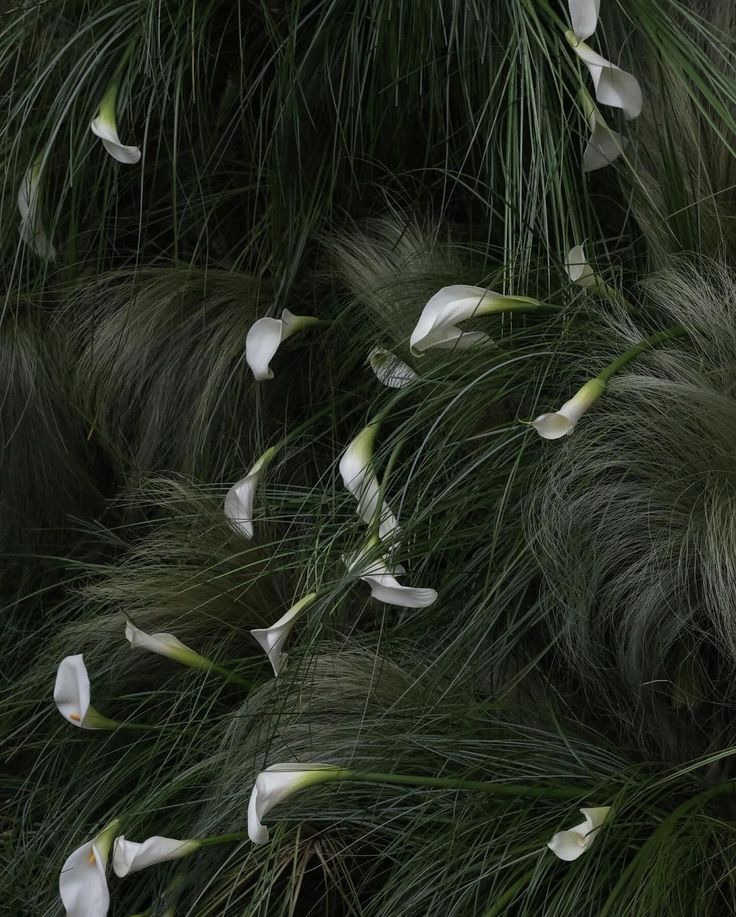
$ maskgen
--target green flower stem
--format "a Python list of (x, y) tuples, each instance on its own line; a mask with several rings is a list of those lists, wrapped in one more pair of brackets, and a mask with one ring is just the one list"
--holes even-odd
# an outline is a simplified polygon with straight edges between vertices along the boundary
[(207, 847), (227, 843), (247, 840), (248, 836), (247, 832), (239, 832), (237, 833), (233, 833), (207, 837), (200, 839), (196, 839), (200, 847)]
[(249, 689), (253, 687), (253, 683), (243, 678), (236, 673), (210, 660), (206, 660), (208, 664), (200, 667), (205, 671), (210, 671), (215, 673), (227, 681), (235, 683), (248, 688)]
[(686, 332), (684, 328), (677, 326), (664, 330), (644, 339), (630, 348), (613, 361), (595, 378), (605, 386), (614, 374), (638, 356), (664, 342), (685, 336)]
[(572, 799), (578, 800), (585, 797), (586, 793), (579, 787), (563, 786), (544, 788), (540, 787), (494, 783), (490, 782), (438, 777), (427, 777), (415, 775), (404, 775), (344, 770), (331, 779), (341, 779), (354, 782), (363, 782), (395, 785), (466, 790), (513, 798), (531, 798)]

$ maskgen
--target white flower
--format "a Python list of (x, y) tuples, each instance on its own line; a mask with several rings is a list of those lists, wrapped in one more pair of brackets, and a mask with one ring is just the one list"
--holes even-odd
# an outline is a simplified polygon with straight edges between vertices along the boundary
[(91, 132), (101, 139), (106, 150), (114, 159), (123, 164), (137, 164), (141, 157), (141, 150), (136, 146), (130, 146), (122, 144), (118, 135), (116, 120), (116, 110), (118, 87), (113, 84), (104, 97), (97, 115), (90, 125)]
[(64, 657), (58, 667), (54, 691), (54, 699), (59, 711), (65, 719), (77, 727), (91, 730), (116, 728), (117, 723), (101, 715), (90, 704), (91, 691), (89, 677), (81, 654)]
[(542, 414), (531, 423), (542, 438), (551, 440), (558, 439), (571, 433), (582, 416), (605, 390), (605, 384), (594, 378), (584, 385), (573, 398), (568, 401), (555, 413)]
[[(339, 469), (344, 485), (357, 500), (357, 513), (366, 524), (370, 524), (376, 512), (380, 491), (378, 480), (373, 471), (373, 446), (380, 424), (374, 422), (365, 427), (349, 444), (339, 462)], [(398, 521), (384, 499), (380, 513), (379, 536), (383, 540), (398, 530)]]
[(567, 256), (565, 265), (569, 278), (572, 282), (585, 288), (595, 288), (597, 285), (596, 275), (586, 258), (583, 247), (580, 245), (572, 247)]
[(256, 380), (261, 381), (273, 379), (274, 375), (270, 367), (270, 363), (283, 341), (304, 328), (317, 323), (319, 320), (313, 317), (293, 315), (288, 309), (284, 309), (280, 319), (268, 317), (258, 319), (249, 329), (246, 338), (246, 360)]
[(597, 26), (600, 4), (600, 0), (568, 0), (568, 4), (573, 32), (579, 39), (585, 39), (591, 36), (595, 31)]
[(503, 296), (481, 287), (465, 285), (451, 285), (441, 289), (431, 297), (424, 307), (410, 338), (410, 347), (413, 353), (419, 354), (431, 348), (452, 349), (465, 349), (490, 340), (483, 332), (463, 332), (455, 323), (477, 316), (529, 308), (540, 305), (537, 300), (525, 297)]
[(621, 109), (628, 120), (638, 117), (642, 110), (643, 100), (641, 88), (636, 78), (603, 57), (596, 52), (572, 31), (567, 30), (566, 38), (581, 61), (588, 67), (595, 89), (597, 102)]
[(589, 848), (593, 841), (597, 832), (606, 819), (611, 807), (599, 807), (597, 808), (583, 808), (579, 810), (585, 819), (582, 823), (568, 830), (554, 834), (547, 846), (561, 859), (567, 861), (573, 861)]
[(590, 172), (603, 168), (615, 161), (623, 152), (628, 142), (621, 134), (608, 127), (595, 106), (592, 106), (587, 115), (587, 119), (591, 130), (591, 134), (586, 145), (583, 155), (583, 171)]
[(127, 620), (125, 628), (125, 636), (130, 643), (132, 648), (140, 648), (171, 659), (189, 667), (204, 669), (209, 669), (212, 665), (211, 661), (185, 645), (174, 636), (167, 633), (160, 633), (148, 634), (138, 628)]
[(141, 843), (130, 842), (122, 835), (115, 839), (113, 850), (113, 867), (115, 874), (119, 877), (123, 877), (155, 864), (180, 858), (188, 855), (201, 847), (200, 840), (181, 840), (157, 836), (151, 837)]
[(371, 351), (368, 358), (368, 362), (377, 378), (384, 385), (391, 388), (403, 388), (419, 378), (413, 369), (389, 351), (381, 347), (376, 346)]
[(59, 878), (59, 892), (68, 917), (106, 917), (110, 900), (106, 877), (106, 871), (110, 847), (121, 822), (116, 819), (108, 824), (93, 840), (84, 844), (73, 852), (64, 863)]
[(406, 608), (426, 608), (437, 600), (437, 592), (433, 589), (402, 586), (395, 577), (404, 573), (403, 566), (388, 566), (384, 557), (375, 557), (376, 540), (372, 538), (355, 557), (346, 561), (349, 572), (368, 584), (373, 598), (385, 603)]
[(225, 499), (224, 508), (225, 514), (234, 529), (248, 540), (252, 540), (254, 536), (253, 518), (253, 509), (257, 488), (261, 478), (271, 460), (276, 453), (276, 448), (272, 447), (262, 454), (245, 477), (236, 483), (228, 492)]
[(26, 172), (23, 178), (18, 192), (17, 203), (21, 218), (20, 229), (20, 235), (23, 242), (30, 246), (39, 257), (47, 261), (53, 261), (56, 257), (56, 251), (41, 224), (39, 214), (40, 179), (41, 173), (41, 156), (36, 161)]
[(285, 763), (272, 765), (258, 775), (250, 799), (248, 811), (248, 834), (251, 841), (256, 844), (265, 844), (269, 838), (268, 829), (262, 825), (262, 820), (273, 807), (299, 790), (318, 783), (341, 779), (347, 774), (344, 770), (330, 765), (318, 764)]
[(284, 668), (286, 663), (287, 654), (282, 652), (282, 647), (289, 635), (297, 619), (314, 601), (317, 597), (317, 593), (310, 593), (294, 605), (278, 620), (268, 628), (253, 629), (249, 632), (258, 642), (267, 654), (276, 678)]

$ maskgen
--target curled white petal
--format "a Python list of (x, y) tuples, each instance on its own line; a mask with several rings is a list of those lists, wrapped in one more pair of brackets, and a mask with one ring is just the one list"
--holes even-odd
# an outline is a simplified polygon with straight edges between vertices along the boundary
[(251, 629), (250, 633), (255, 638), (265, 651), (272, 666), (276, 678), (284, 668), (286, 662), (287, 654), (282, 652), (282, 648), (298, 618), (317, 598), (316, 593), (310, 593), (294, 605), (278, 620), (268, 628)]
[(597, 285), (595, 273), (585, 257), (584, 249), (582, 245), (577, 245), (570, 250), (566, 258), (565, 266), (569, 277), (572, 282), (586, 288), (591, 288)]
[(61, 715), (75, 726), (85, 729), (85, 721), (90, 705), (91, 689), (88, 675), (82, 653), (65, 657), (58, 666), (54, 692), (54, 699)]
[(262, 824), (262, 820), (272, 808), (296, 792), (310, 785), (340, 778), (344, 771), (330, 765), (291, 763), (285, 764), (274, 764), (260, 773), (255, 781), (248, 808), (248, 832), (250, 840), (256, 844), (265, 844), (269, 838), (268, 829)]
[(242, 535), (248, 540), (252, 540), (254, 536), (253, 517), (253, 510), (257, 489), (262, 476), (276, 452), (276, 448), (272, 447), (261, 455), (245, 477), (236, 483), (228, 492), (225, 499), (224, 508), (225, 515), (235, 531)]
[(121, 835), (115, 839), (113, 850), (113, 869), (116, 875), (121, 878), (155, 864), (184, 857), (196, 850), (202, 845), (196, 840), (182, 840), (156, 836), (151, 837), (141, 843), (131, 842)]
[[(373, 470), (373, 447), (379, 424), (373, 423), (364, 428), (350, 443), (340, 459), (339, 469), (344, 485), (357, 500), (357, 513), (366, 524), (370, 524), (376, 512), (381, 487)], [(382, 504), (379, 531), (379, 538), (385, 539), (397, 531), (399, 527), (396, 518), (384, 499)]]
[(580, 59), (588, 67), (596, 92), (596, 99), (600, 103), (621, 109), (627, 119), (631, 120), (639, 116), (643, 105), (643, 98), (641, 88), (637, 79), (600, 55), (582, 41), (572, 32), (567, 32), (567, 39)]
[(56, 251), (40, 222), (39, 205), (41, 164), (39, 160), (27, 170), (22, 180), (17, 197), (17, 203), (21, 218), (19, 231), (22, 240), (41, 258), (46, 261), (53, 261), (56, 257)]
[(402, 586), (395, 577), (406, 572), (402, 566), (389, 566), (384, 557), (374, 557), (375, 542), (369, 542), (363, 550), (354, 557), (346, 560), (349, 572), (368, 584), (373, 597), (385, 603), (406, 608), (425, 608), (437, 601), (437, 593), (434, 589)]
[(554, 835), (547, 845), (561, 860), (572, 861), (576, 859), (590, 847), (594, 840), (597, 832), (606, 819), (611, 807), (599, 807), (597, 808), (581, 808), (580, 811), (585, 820), (567, 831), (559, 832)]
[(159, 633), (149, 634), (139, 629), (128, 620), (125, 629), (125, 636), (133, 648), (143, 649), (177, 661), (182, 664), (194, 667), (209, 667), (209, 661), (184, 644), (170, 633)]
[(59, 890), (61, 899), (68, 917), (105, 917), (108, 912), (110, 900), (106, 877), (106, 872), (110, 846), (118, 825), (116, 821), (111, 823), (95, 838), (79, 847), (66, 859), (59, 877)]
[(104, 147), (115, 160), (123, 164), (137, 164), (141, 158), (141, 151), (139, 147), (132, 145), (125, 145), (120, 141), (115, 120), (101, 112), (90, 124), (90, 129), (97, 137), (101, 139)]
[(572, 28), (577, 37), (581, 39), (585, 39), (591, 36), (595, 31), (597, 26), (600, 6), (600, 0), (568, 0), (568, 4)]
[(603, 168), (615, 161), (624, 151), (628, 142), (621, 134), (609, 128), (596, 110), (589, 115), (589, 122), (591, 133), (583, 154), (583, 171), (590, 172)]
[(605, 385), (595, 378), (584, 385), (573, 398), (563, 404), (559, 411), (541, 415), (534, 420), (532, 424), (542, 438), (551, 440), (558, 439), (571, 433), (583, 415), (597, 399), (605, 389)]
[(402, 388), (410, 384), (418, 379), (416, 372), (404, 362), (389, 351), (380, 347), (374, 347), (369, 354), (368, 362), (377, 378), (383, 385), (392, 388)]
[(265, 317), (257, 320), (249, 329), (246, 338), (246, 360), (256, 380), (261, 381), (273, 379), (274, 375), (270, 367), (270, 363), (282, 343), (292, 335), (307, 326), (316, 323), (317, 319), (312, 317), (295, 315), (285, 308), (280, 319)]

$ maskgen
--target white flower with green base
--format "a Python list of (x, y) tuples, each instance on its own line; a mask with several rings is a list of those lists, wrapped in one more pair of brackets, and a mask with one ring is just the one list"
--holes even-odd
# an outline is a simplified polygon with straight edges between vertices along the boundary
[(502, 295), (481, 287), (466, 285), (451, 285), (441, 289), (428, 300), (410, 337), (410, 347), (413, 354), (420, 354), (430, 349), (464, 350), (489, 341), (489, 336), (482, 332), (469, 332), (457, 327), (457, 323), (471, 318), (507, 312), (533, 310), (542, 306), (538, 300), (524, 297)]
[(531, 423), (543, 439), (553, 440), (561, 438), (572, 433), (580, 419), (595, 402), (605, 390), (605, 384), (594, 378), (584, 385), (573, 398), (564, 403), (558, 411), (554, 413), (542, 414)]
[(268, 628), (251, 629), (250, 633), (258, 642), (266, 653), (271, 664), (276, 678), (284, 670), (288, 654), (281, 650), (298, 619), (317, 598), (317, 593), (310, 593), (295, 604), (279, 619)]
[(26, 172), (22, 180), (17, 197), (17, 204), (21, 219), (19, 230), (22, 241), (27, 245), (41, 258), (46, 261), (54, 261), (56, 257), (56, 250), (41, 224), (39, 213), (40, 184), (42, 157), (39, 157)]
[(106, 874), (110, 849), (121, 822), (116, 818), (108, 824), (95, 838), (79, 847), (68, 857), (63, 866), (59, 878), (59, 892), (67, 917), (105, 917), (108, 912), (110, 900)]
[(90, 124), (91, 131), (102, 140), (103, 145), (109, 154), (117, 161), (123, 164), (137, 164), (141, 157), (140, 147), (123, 144), (120, 140), (117, 128), (117, 114), (116, 110), (118, 94), (118, 85), (114, 83), (107, 91), (102, 101), (97, 115)]
[(591, 132), (583, 154), (583, 171), (588, 172), (595, 171), (611, 164), (622, 155), (628, 143), (627, 139), (617, 132), (609, 127), (591, 98), (585, 90), (580, 90), (579, 97), (584, 115), (588, 123)]
[(182, 840), (158, 836), (153, 836), (140, 843), (129, 841), (122, 835), (115, 839), (113, 851), (113, 869), (116, 875), (121, 878), (156, 864), (182, 858), (201, 848), (203, 842), (193, 839)]
[(313, 317), (296, 315), (284, 308), (280, 319), (265, 317), (257, 320), (250, 328), (246, 337), (246, 360), (257, 382), (274, 379), (274, 374), (270, 367), (271, 362), (283, 342), (296, 333), (308, 327), (318, 324), (320, 320)]
[[(373, 470), (373, 459), (375, 439), (381, 423), (373, 422), (364, 428), (350, 443), (340, 459), (339, 469), (344, 485), (357, 500), (357, 513), (366, 524), (373, 524), (381, 493), (379, 482)], [(399, 527), (396, 517), (384, 500), (380, 509), (379, 538), (384, 539), (395, 533)]]
[(91, 688), (89, 678), (82, 654), (66, 656), (58, 666), (54, 690), (54, 700), (59, 711), (66, 720), (76, 727), (89, 730), (114, 729), (118, 727), (119, 723), (104, 716), (91, 706)]
[(395, 355), (384, 348), (376, 346), (371, 351), (368, 358), (368, 362), (376, 377), (384, 386), (391, 388), (403, 388), (415, 381), (419, 378), (416, 372), (409, 366)]
[(574, 861), (590, 848), (600, 828), (608, 817), (611, 807), (599, 807), (595, 808), (583, 808), (579, 810), (584, 817), (584, 821), (568, 830), (556, 833), (548, 843), (548, 847), (556, 856), (565, 861)]
[(262, 454), (244, 478), (237, 482), (228, 492), (225, 499), (224, 508), (225, 515), (233, 529), (249, 541), (254, 538), (253, 511), (257, 489), (261, 479), (277, 450), (274, 446)]
[(169, 633), (160, 633), (148, 634), (127, 620), (125, 628), (125, 636), (132, 648), (141, 649), (169, 658), (189, 667), (207, 670), (212, 667), (212, 661), (193, 650)]
[(434, 589), (403, 586), (395, 577), (405, 572), (401, 566), (389, 565), (380, 553), (380, 542), (378, 538), (370, 537), (360, 552), (352, 558), (346, 560), (348, 572), (369, 585), (372, 597), (384, 603), (406, 608), (423, 608), (431, 605), (437, 600), (437, 593)]

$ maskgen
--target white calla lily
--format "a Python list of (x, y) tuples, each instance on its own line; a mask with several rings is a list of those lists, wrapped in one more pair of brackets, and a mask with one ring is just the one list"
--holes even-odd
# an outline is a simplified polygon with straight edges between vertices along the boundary
[(251, 841), (256, 844), (266, 844), (270, 836), (268, 830), (262, 823), (263, 819), (273, 807), (301, 789), (324, 782), (339, 780), (349, 773), (335, 766), (320, 764), (282, 763), (271, 766), (257, 776), (248, 807), (248, 834)]
[(583, 154), (583, 171), (590, 172), (606, 167), (615, 161), (624, 151), (628, 142), (626, 138), (609, 127), (591, 101), (591, 105), (586, 115), (591, 132)]
[(396, 388), (402, 388), (410, 384), (419, 378), (415, 371), (391, 352), (381, 347), (376, 346), (371, 351), (368, 358), (368, 362), (376, 377), (385, 387)]
[(182, 840), (156, 836), (151, 837), (140, 843), (129, 841), (122, 835), (115, 839), (113, 850), (113, 869), (116, 875), (121, 878), (155, 864), (182, 858), (199, 849), (203, 845), (197, 840)]
[(117, 728), (118, 723), (105, 717), (92, 707), (90, 702), (91, 692), (89, 677), (81, 654), (66, 656), (58, 666), (54, 690), (54, 699), (60, 713), (66, 720), (79, 728), (92, 730)]
[(125, 628), (125, 637), (130, 643), (132, 648), (143, 649), (174, 660), (189, 667), (201, 669), (208, 669), (212, 667), (212, 661), (201, 655), (184, 644), (174, 636), (168, 633), (161, 633), (147, 634), (127, 620)]
[(111, 845), (121, 823), (116, 819), (108, 824), (95, 838), (79, 847), (66, 859), (59, 877), (59, 890), (61, 899), (68, 917), (104, 917), (108, 913), (110, 898), (106, 876), (107, 865)]
[(250, 633), (255, 638), (265, 651), (277, 678), (286, 665), (287, 654), (282, 652), (282, 648), (298, 618), (317, 598), (317, 593), (310, 593), (295, 604), (278, 620), (268, 628), (251, 629)]
[(40, 184), (42, 160), (40, 156), (36, 161), (26, 172), (22, 180), (17, 197), (17, 204), (21, 218), (19, 231), (22, 240), (41, 258), (46, 261), (54, 261), (56, 257), (56, 251), (40, 222), (39, 210)]
[(558, 439), (571, 433), (583, 415), (601, 395), (605, 390), (605, 384), (596, 378), (583, 385), (573, 398), (569, 400), (555, 413), (542, 414), (531, 423), (542, 438), (550, 440)]
[(280, 347), (281, 343), (299, 331), (320, 322), (315, 317), (294, 315), (288, 309), (284, 309), (280, 319), (265, 317), (257, 320), (249, 329), (246, 338), (246, 360), (257, 381), (266, 381), (274, 378), (274, 374), (270, 367), (270, 363)]
[(547, 846), (561, 859), (567, 861), (573, 861), (583, 854), (592, 844), (598, 831), (606, 819), (610, 811), (610, 807), (600, 807), (596, 808), (581, 808), (580, 811), (585, 820), (571, 829), (554, 834)]
[(97, 115), (90, 124), (91, 131), (102, 140), (103, 145), (109, 154), (117, 161), (123, 164), (137, 164), (142, 156), (139, 146), (126, 145), (121, 142), (117, 130), (116, 113), (118, 86), (114, 83), (108, 90), (101, 104)]
[(225, 499), (224, 508), (225, 515), (235, 531), (242, 535), (248, 540), (252, 540), (254, 536), (253, 517), (253, 510), (257, 489), (261, 478), (277, 450), (273, 447), (262, 454), (245, 477), (236, 483), (228, 492)]
[[(375, 438), (380, 427), (380, 423), (374, 422), (364, 428), (350, 443), (340, 459), (339, 469), (344, 485), (357, 500), (357, 513), (366, 524), (371, 524), (376, 513), (381, 488), (373, 469), (373, 455)], [(397, 532), (399, 527), (396, 517), (384, 500), (380, 509), (379, 537), (383, 540)]]
[(594, 34), (597, 27), (600, 5), (600, 0), (568, 0), (568, 5), (572, 28), (577, 37), (584, 40)]
[(384, 557), (376, 556), (377, 539), (370, 539), (362, 551), (352, 558), (345, 560), (349, 572), (369, 585), (372, 597), (384, 603), (406, 608), (423, 608), (431, 605), (437, 600), (437, 593), (434, 589), (403, 586), (395, 577), (406, 572), (400, 565), (388, 565)]
[(634, 119), (640, 115), (643, 104), (643, 98), (641, 88), (637, 79), (597, 53), (570, 29), (566, 33), (566, 38), (578, 57), (588, 67), (595, 89), (597, 102), (621, 109), (628, 120)]
[(410, 337), (410, 346), (412, 353), (419, 354), (431, 348), (463, 350), (490, 340), (483, 332), (466, 332), (456, 326), (458, 322), (483, 315), (534, 308), (540, 305), (537, 300), (525, 297), (504, 296), (478, 286), (462, 285), (451, 285), (441, 289), (428, 300)]
[(570, 250), (566, 258), (565, 266), (569, 279), (574, 283), (585, 288), (595, 288), (597, 284), (596, 274), (586, 258), (582, 245), (577, 245)]

